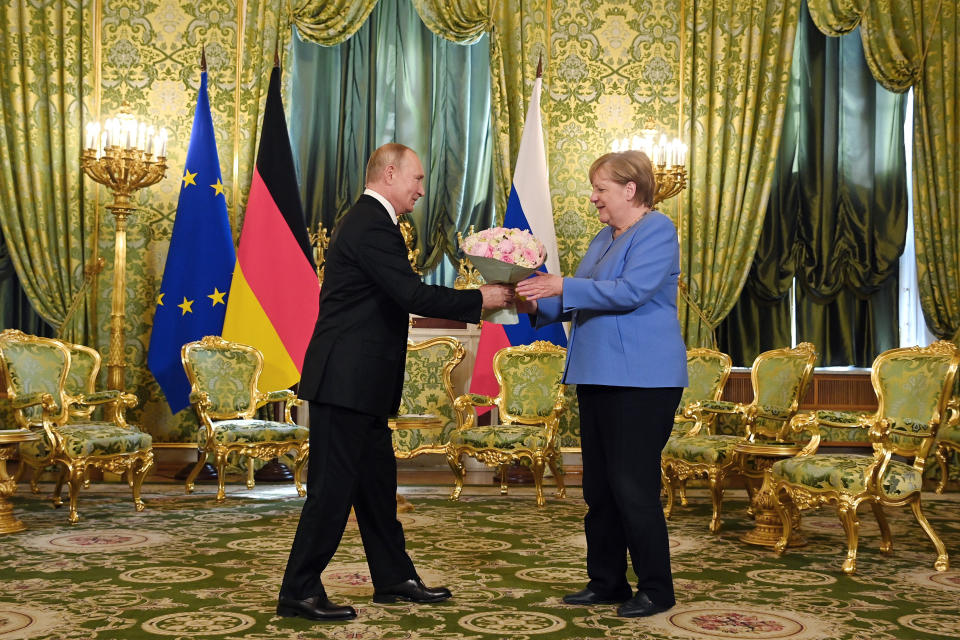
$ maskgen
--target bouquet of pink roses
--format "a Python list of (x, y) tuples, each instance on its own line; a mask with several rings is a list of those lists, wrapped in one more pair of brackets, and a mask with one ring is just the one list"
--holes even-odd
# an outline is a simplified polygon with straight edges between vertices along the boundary
[[(461, 247), (471, 262), (488, 283), (500, 283), (513, 284), (530, 276), (545, 260), (546, 252), (542, 243), (534, 237), (530, 231), (513, 228), (493, 227), (470, 235), (462, 240)], [(483, 319), (500, 324), (515, 324), (519, 322), (515, 307), (484, 313)]]

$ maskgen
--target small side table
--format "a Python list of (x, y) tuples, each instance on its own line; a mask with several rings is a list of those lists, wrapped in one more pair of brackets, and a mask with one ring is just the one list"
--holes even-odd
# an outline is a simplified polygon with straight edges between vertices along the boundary
[[(417, 428), (424, 428), (439, 427), (443, 425), (443, 420), (438, 416), (430, 414), (403, 414), (388, 419), (388, 426), (393, 430), (399, 430)], [(412, 512), (415, 508), (406, 498), (398, 493), (396, 497), (397, 505), (397, 513)]]
[[(794, 443), (753, 443), (745, 442), (738, 445), (735, 450), (741, 457), (743, 463), (752, 460), (753, 464), (740, 464), (745, 482), (750, 483), (751, 503), (755, 523), (754, 528), (741, 536), (741, 541), (751, 544), (770, 547), (775, 547), (783, 532), (782, 523), (775, 507), (777, 499), (769, 482), (769, 475), (765, 473), (779, 460), (795, 456), (802, 450), (802, 446)], [(797, 547), (807, 544), (806, 539), (793, 527), (787, 547)]]
[(33, 431), (26, 429), (14, 429), (10, 430), (0, 430), (0, 534), (12, 533), (22, 531), (27, 527), (13, 515), (12, 504), (6, 499), (16, 493), (16, 484), (14, 480), (8, 473), (6, 467), (6, 462), (13, 457), (20, 443), (38, 440), (41, 436)]

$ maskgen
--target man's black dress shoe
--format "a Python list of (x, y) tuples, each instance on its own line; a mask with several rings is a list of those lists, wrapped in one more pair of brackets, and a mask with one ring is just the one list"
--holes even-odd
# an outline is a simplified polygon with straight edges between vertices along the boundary
[(562, 599), (564, 603), (572, 605), (593, 605), (618, 604), (630, 600), (630, 592), (627, 592), (621, 596), (617, 597), (605, 597), (595, 592), (588, 588), (575, 593), (564, 595)]
[(373, 602), (384, 604), (394, 603), (400, 600), (418, 603), (434, 603), (449, 599), (452, 595), (449, 589), (443, 587), (433, 588), (426, 587), (421, 580), (417, 578), (408, 580), (381, 590), (374, 590)]
[(348, 620), (356, 618), (357, 614), (354, 608), (349, 606), (339, 606), (332, 603), (327, 597), (325, 593), (320, 594), (303, 600), (283, 597), (278, 598), (277, 615), (285, 617), (298, 617), (321, 621), (337, 621)]
[(644, 593), (638, 592), (635, 596), (622, 604), (617, 611), (617, 615), (621, 617), (644, 617), (653, 615), (668, 610), (672, 606), (662, 606), (655, 603)]

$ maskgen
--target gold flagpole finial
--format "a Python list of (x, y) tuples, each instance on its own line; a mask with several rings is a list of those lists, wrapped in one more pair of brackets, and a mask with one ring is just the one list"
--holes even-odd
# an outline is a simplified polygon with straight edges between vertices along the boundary
[(205, 44), (202, 43), (200, 68), (202, 72), (207, 72), (207, 65), (205, 55)]
[(539, 56), (537, 69), (536, 73), (536, 77), (539, 78), (543, 77), (542, 76), (542, 52)]

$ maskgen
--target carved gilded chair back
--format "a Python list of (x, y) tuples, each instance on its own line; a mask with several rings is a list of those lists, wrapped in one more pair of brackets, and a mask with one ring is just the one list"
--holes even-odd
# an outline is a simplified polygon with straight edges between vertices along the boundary
[(562, 378), (566, 354), (565, 348), (544, 341), (537, 341), (532, 344), (502, 349), (496, 354), (493, 363), (494, 372), (500, 386), (500, 393), (497, 399), (501, 420), (505, 424), (536, 424), (553, 415), (558, 401), (563, 395)]
[[(937, 435), (939, 426), (949, 418), (947, 404), (951, 396), (957, 368), (957, 350), (951, 342), (939, 341), (927, 347), (913, 347), (889, 350), (879, 355), (873, 364), (871, 380), (879, 401), (876, 419), (885, 421), (889, 427), (889, 435), (880, 445), (881, 450), (916, 460), (914, 465), (921, 469)], [(931, 381), (942, 381), (942, 384), (931, 384)]]
[(399, 414), (433, 415), (441, 419), (442, 425), (435, 427), (396, 428), (392, 433), (394, 449), (398, 457), (407, 458), (426, 453), (443, 453), (451, 431), (457, 427), (457, 414), (453, 407), (455, 396), (452, 378), (453, 371), (465, 357), (465, 348), (457, 339), (447, 336), (439, 336), (420, 342), (408, 341), (403, 387)]
[[(26, 334), (18, 330), (7, 329), (0, 334), (0, 364), (9, 402), (14, 402), (19, 398), (36, 394), (48, 394), (52, 402), (53, 411), (47, 414), (52, 423), (60, 424), (66, 422), (68, 404), (64, 396), (64, 387), (70, 365), (70, 354), (66, 347), (57, 340)], [(43, 411), (42, 406), (37, 404), (16, 411), (17, 421), (21, 427), (41, 424)]]
[(218, 336), (206, 336), (202, 340), (185, 344), (181, 351), (182, 361), (193, 390), (201, 390), (207, 394), (206, 416), (214, 420), (233, 418), (253, 418), (257, 409), (257, 385), (263, 365), (263, 358), (258, 350), (250, 346), (225, 340)]
[(754, 396), (753, 404), (758, 414), (787, 418), (783, 420), (766, 420), (762, 417), (747, 421), (747, 437), (758, 435), (769, 438), (784, 439), (789, 431), (789, 418), (796, 413), (800, 402), (811, 381), (817, 354), (814, 344), (803, 342), (793, 348), (785, 348), (766, 351), (757, 356), (751, 370), (751, 380)]

